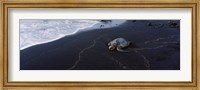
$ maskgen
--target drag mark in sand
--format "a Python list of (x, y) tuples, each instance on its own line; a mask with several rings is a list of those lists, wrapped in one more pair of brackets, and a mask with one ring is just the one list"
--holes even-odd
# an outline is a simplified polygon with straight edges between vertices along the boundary
[(167, 44), (178, 44), (178, 41), (174, 41), (168, 42), (167, 41), (163, 42), (158, 42), (161, 40), (172, 39), (176, 38), (174, 37), (178, 35), (172, 35), (172, 36), (164, 38), (159, 38), (152, 40), (147, 41), (143, 42), (146, 44), (151, 43), (157, 43), (162, 45), (160, 45), (155, 47), (151, 47), (137, 48), (133, 50), (146, 50), (157, 49), (168, 46)]
[(136, 50), (134, 50), (134, 52), (140, 55), (144, 60), (144, 65), (148, 68), (146, 69), (150, 69), (150, 60), (146, 59), (148, 58)]
[(72, 67), (68, 68), (68, 70), (70, 70), (76, 67), (77, 65), (81, 60), (81, 54), (85, 52), (86, 50), (90, 49), (95, 46), (96, 42), (94, 39), (92, 46), (91, 44), (90, 46), (85, 48), (79, 52), (78, 56), (78, 60), (76, 61)]
[(150, 68), (150, 60), (148, 60), (146, 56), (145, 56), (141, 53), (138, 51), (143, 50), (150, 50), (162, 48), (168, 46), (167, 44), (177, 44), (179, 43), (175, 41), (169, 42), (158, 42), (161, 40), (171, 39), (175, 38), (176, 35), (172, 35), (172, 36), (164, 38), (159, 38), (152, 40), (147, 41), (143, 42), (146, 44), (151, 43), (160, 43), (161, 45), (155, 47), (151, 47), (137, 48), (133, 49), (135, 53), (139, 54), (144, 60), (145, 65), (149, 70)]
[(160, 42), (163, 44), (177, 44), (179, 43), (175, 41), (173, 42)]
[(133, 49), (135, 53), (139, 54), (143, 59), (144, 61), (145, 66), (149, 69), (150, 69), (150, 60), (148, 60), (146, 56), (145, 56), (141, 53), (138, 51), (143, 50), (147, 50), (158, 49), (166, 46), (168, 45), (158, 45), (160, 46), (150, 48), (150, 47), (143, 48), (139, 48)]
[(144, 42), (145, 44), (158, 42), (159, 41), (161, 40), (172, 39), (176, 36), (178, 35), (171, 35), (173, 36), (163, 38), (159, 38), (152, 40), (146, 41)]
[(123, 69), (128, 69), (128, 67), (123, 64), (118, 60), (113, 57), (111, 57), (111, 61), (112, 59), (117, 65), (118, 63), (119, 67), (121, 67)]
[(113, 63), (116, 63), (120, 68), (125, 69), (129, 69), (129, 68), (118, 60), (112, 56), (105, 53), (102, 55), (108, 58), (111, 58), (109, 59), (115, 62)]
[(139, 48), (133, 49), (136, 50), (147, 50), (158, 49), (166, 46), (168, 45), (158, 45), (160, 46), (149, 48), (151, 47)]

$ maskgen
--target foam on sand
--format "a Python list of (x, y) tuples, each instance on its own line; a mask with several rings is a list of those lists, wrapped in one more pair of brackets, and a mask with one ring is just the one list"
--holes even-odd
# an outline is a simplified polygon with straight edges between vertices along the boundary
[(117, 26), (126, 21), (124, 20), (111, 20), (108, 22), (103, 22), (100, 20), (63, 20), (65, 19), (60, 20), (48, 19), (35, 20), (25, 19), (21, 19), (20, 22), (20, 50), (39, 44), (41, 44), (51, 42), (59, 39), (65, 36), (74, 34), (80, 31), (84, 31), (89, 30), (100, 28), (108, 28), (112, 27)]

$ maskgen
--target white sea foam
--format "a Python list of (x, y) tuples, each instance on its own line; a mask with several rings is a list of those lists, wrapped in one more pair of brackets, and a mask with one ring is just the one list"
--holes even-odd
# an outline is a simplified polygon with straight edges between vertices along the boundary
[(126, 21), (124, 20), (112, 20), (112, 22), (102, 22), (99, 20), (55, 20), (51, 19), (43, 20), (37, 20), (21, 19), (20, 22), (20, 50), (22, 50), (29, 47), (34, 45), (41, 44), (49, 42), (54, 41), (63, 37), (67, 35), (71, 35), (74, 34), (79, 31), (90, 30), (89, 28), (93, 29), (100, 28), (107, 28), (117, 26)]

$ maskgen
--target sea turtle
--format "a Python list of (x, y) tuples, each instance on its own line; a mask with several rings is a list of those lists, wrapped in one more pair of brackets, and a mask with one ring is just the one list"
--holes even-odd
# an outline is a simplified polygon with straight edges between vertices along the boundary
[(121, 38), (117, 38), (113, 40), (108, 43), (109, 49), (110, 50), (116, 50), (120, 52), (130, 52), (122, 49), (124, 48), (127, 47), (131, 44), (131, 42), (126, 40), (127, 39)]

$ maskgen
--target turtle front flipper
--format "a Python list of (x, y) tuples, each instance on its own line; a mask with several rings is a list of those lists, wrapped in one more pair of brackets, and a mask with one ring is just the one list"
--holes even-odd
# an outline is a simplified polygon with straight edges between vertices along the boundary
[(117, 51), (122, 52), (131, 52), (126, 50), (121, 49), (123, 48), (117, 47)]

